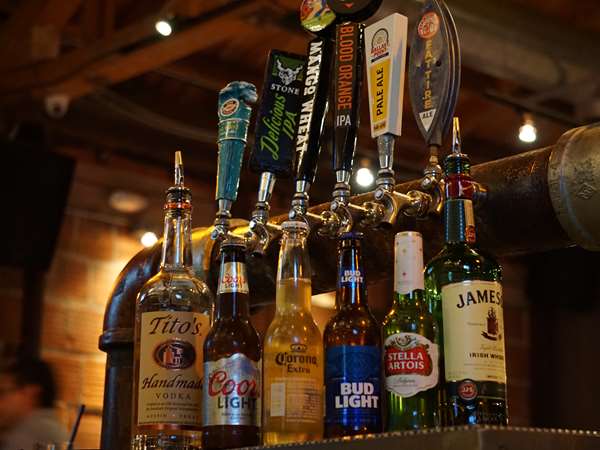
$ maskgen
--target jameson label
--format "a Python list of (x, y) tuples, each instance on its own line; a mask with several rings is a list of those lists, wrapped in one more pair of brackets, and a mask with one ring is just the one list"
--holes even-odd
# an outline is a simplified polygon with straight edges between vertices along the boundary
[(447, 382), (458, 381), (467, 379), (477, 381), (489, 381), (506, 384), (505, 351), (503, 317), (502, 287), (498, 282), (473, 280), (450, 284), (442, 287), (445, 374)]
[(415, 333), (399, 333), (388, 337), (385, 341), (384, 365), (385, 373), (385, 386), (388, 391), (405, 398), (412, 397), (418, 393), (435, 387), (439, 380), (438, 358), (439, 353), (438, 346), (425, 337)]
[(259, 426), (260, 422), (260, 394), (261, 390), (260, 381), (260, 361), (255, 362), (242, 353), (236, 353), (229, 357), (204, 363), (204, 377), (203, 426), (228, 425), (236, 425)]
[(202, 374), (203, 346), (205, 337), (209, 329), (209, 315), (190, 312), (157, 311), (141, 313), (140, 364), (138, 390), (138, 425), (171, 424), (193, 426), (201, 426)]
[(250, 160), (250, 168), (257, 173), (270, 172), (280, 176), (289, 176), (293, 168), (295, 137), (300, 107), (301, 92), (303, 87), (303, 72), (305, 61), (303, 56), (272, 50), (267, 64), (260, 106), (257, 117), (255, 145)]
[(326, 350), (325, 382), (326, 392), (326, 422), (330, 424), (336, 424), (344, 426), (359, 427), (379, 428), (381, 419), (380, 415), (381, 355), (380, 348), (373, 346), (336, 346)]
[(322, 397), (322, 374), (323, 366), (322, 355), (317, 355), (315, 349), (310, 348), (303, 344), (291, 344), (286, 351), (269, 351), (264, 353), (264, 372), (266, 379), (265, 392), (269, 397), (267, 408), (267, 417), (283, 417), (285, 421), (292, 423), (314, 424), (322, 421), (323, 406)]
[(240, 262), (226, 262), (223, 266), (219, 279), (218, 294), (238, 292), (248, 294), (249, 292), (246, 270), (245, 264)]
[(365, 41), (370, 114), (371, 122), (371, 136), (375, 138), (386, 133), (401, 135), (402, 119), (402, 109), (404, 89), (404, 79), (408, 21), (405, 16), (395, 13), (371, 25), (365, 29)]

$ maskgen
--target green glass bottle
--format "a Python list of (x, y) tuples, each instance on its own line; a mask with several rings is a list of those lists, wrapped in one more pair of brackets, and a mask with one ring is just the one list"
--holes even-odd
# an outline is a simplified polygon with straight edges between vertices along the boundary
[(468, 156), (461, 152), (458, 119), (454, 118), (453, 151), (445, 160), (445, 179), (446, 199), (444, 205), (445, 244), (441, 252), (430, 261), (425, 270), (425, 285), (427, 298), (440, 330), (439, 336), (443, 357), (440, 372), (442, 376), (439, 403), (442, 426), (483, 424), (506, 425), (508, 421), (506, 394), (506, 378), (501, 279), (501, 268), (495, 260), (477, 248), (472, 200), (474, 187), (470, 174), (470, 162)]
[(383, 322), (385, 387), (386, 391), (387, 411), (386, 431), (394, 431), (429, 428), (438, 426), (437, 406), (439, 379), (439, 351), (436, 342), (436, 326), (432, 315), (428, 309), (424, 297), (423, 253), (421, 233), (409, 231), (398, 233), (395, 238), (395, 246), (394, 299), (390, 310)]

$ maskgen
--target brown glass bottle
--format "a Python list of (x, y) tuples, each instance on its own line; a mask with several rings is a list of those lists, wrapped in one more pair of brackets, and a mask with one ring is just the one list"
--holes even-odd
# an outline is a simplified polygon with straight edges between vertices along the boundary
[(381, 410), (381, 340), (380, 329), (367, 304), (367, 293), (360, 251), (361, 233), (345, 233), (340, 237), (339, 248), (338, 284), (336, 298), (336, 314), (327, 324), (324, 335), (325, 359), (325, 379), (326, 399), (325, 438), (374, 433), (382, 431)]
[(261, 349), (259, 337), (249, 320), (249, 294), (245, 262), (245, 246), (237, 243), (224, 243), (221, 247), (221, 266), (217, 294), (215, 322), (205, 340), (204, 351), (203, 428), (202, 435), (202, 447), (206, 449), (223, 449), (260, 445), (260, 381)]

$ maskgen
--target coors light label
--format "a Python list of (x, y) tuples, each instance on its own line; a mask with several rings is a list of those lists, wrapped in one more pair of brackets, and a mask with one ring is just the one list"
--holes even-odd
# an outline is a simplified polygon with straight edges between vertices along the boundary
[(229, 357), (204, 363), (203, 426), (226, 425), (260, 426), (260, 394), (261, 390), (260, 381), (260, 361), (256, 362), (241, 353), (236, 353)]

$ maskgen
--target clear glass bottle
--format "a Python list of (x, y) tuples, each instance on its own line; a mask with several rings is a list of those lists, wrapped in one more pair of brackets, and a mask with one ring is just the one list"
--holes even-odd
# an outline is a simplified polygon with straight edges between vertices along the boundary
[(385, 388), (387, 403), (387, 416), (386, 431), (397, 431), (430, 428), (438, 425), (439, 354), (439, 348), (436, 342), (437, 327), (425, 301), (424, 290), (423, 257), (422, 238), (419, 232), (408, 231), (396, 234), (395, 243), (394, 299), (390, 310), (383, 322)]
[(445, 243), (443, 250), (428, 263), (425, 272), (425, 288), (430, 307), (440, 328), (438, 339), (443, 353), (441, 369), (440, 410), (442, 426), (469, 425), (505, 425), (509, 422), (506, 398), (506, 377), (501, 276), (501, 266), (490, 256), (482, 252), (476, 245), (475, 225), (472, 200), (475, 189), (470, 174), (470, 162), (468, 156), (461, 152), (457, 118), (455, 119), (453, 151), (445, 160), (445, 179), (446, 199), (444, 205)]
[(279, 257), (276, 291), (276, 311), (275, 316), (264, 338), (264, 348), (263, 371), (264, 376), (263, 435), (264, 444), (277, 444), (321, 439), (323, 434), (323, 346), (320, 332), (311, 314), (311, 270), (306, 243), (308, 228), (304, 222), (296, 221), (287, 221), (282, 224), (283, 235)]
[(132, 437), (132, 450), (193, 450), (201, 448), (203, 354), (203, 344), (210, 327), (213, 308), (213, 296), (205, 283), (194, 276), (192, 264), (191, 231), (191, 191), (183, 185), (183, 169), (181, 154), (177, 151), (175, 166), (175, 185), (166, 192), (164, 231), (160, 271), (144, 284), (137, 297), (135, 319)]

